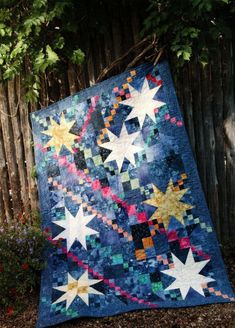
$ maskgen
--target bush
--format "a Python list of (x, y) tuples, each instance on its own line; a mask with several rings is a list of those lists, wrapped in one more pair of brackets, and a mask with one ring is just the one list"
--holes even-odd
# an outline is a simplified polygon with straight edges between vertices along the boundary
[(212, 53), (218, 51), (218, 42), (222, 39), (232, 39), (234, 29), (235, 7), (235, 2), (231, 0), (190, 0), (186, 1), (178, 0), (171, 1), (159, 0), (149, 0), (150, 4), (147, 17), (144, 21), (144, 25), (143, 34), (151, 34), (155, 33), (158, 39), (158, 47), (167, 49), (169, 53), (174, 55), (178, 65), (183, 65), (185, 61), (189, 61), (194, 53), (203, 65), (207, 64)]
[(44, 266), (45, 264), (42, 257), (43, 251), (46, 241), (44, 234), (38, 226), (19, 223), (5, 227), (0, 227), (0, 289), (1, 293), (0, 302), (0, 309), (6, 312), (10, 315), (19, 311), (23, 304), (22, 299), (25, 294), (34, 290), (38, 286), (40, 278), (40, 271)]

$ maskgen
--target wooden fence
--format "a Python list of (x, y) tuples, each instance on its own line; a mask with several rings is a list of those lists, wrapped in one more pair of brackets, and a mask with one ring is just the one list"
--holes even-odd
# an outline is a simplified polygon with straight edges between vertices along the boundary
[(184, 119), (197, 164), (200, 176), (207, 201), (214, 223), (218, 236), (221, 241), (230, 240), (235, 240), (235, 82), (234, 67), (235, 59), (234, 55), (235, 47), (235, 43), (231, 42), (221, 41), (209, 65), (204, 68), (197, 62), (195, 61), (186, 66), (175, 82), (176, 88)]
[[(67, 71), (51, 72), (41, 78), (42, 86), (39, 103), (35, 105), (26, 105), (24, 98), (25, 91), (22, 82), (22, 76), (17, 76), (14, 80), (0, 86), (0, 222), (6, 223), (18, 219), (31, 217), (32, 213), (37, 207), (37, 190), (36, 181), (33, 176), (34, 168), (34, 160), (31, 130), (29, 119), (29, 113), (48, 105), (95, 83), (104, 68), (109, 66), (115, 60), (121, 56), (121, 58), (105, 77), (121, 72), (138, 54), (142, 53), (143, 57), (152, 46), (147, 42), (139, 42), (139, 17), (135, 11), (131, 15), (123, 13), (121, 22), (118, 14), (112, 19), (108, 32), (94, 36), (87, 37), (86, 26), (80, 36), (86, 56), (86, 61), (81, 69), (68, 63)], [(203, 187), (219, 239), (223, 241), (235, 239), (235, 108), (234, 43), (222, 41), (218, 45), (218, 49), (211, 62), (205, 69), (195, 60), (185, 67), (174, 77), (177, 93), (198, 168)], [(128, 26), (122, 23), (126, 21), (128, 16)], [(138, 44), (133, 48), (133, 44)]]

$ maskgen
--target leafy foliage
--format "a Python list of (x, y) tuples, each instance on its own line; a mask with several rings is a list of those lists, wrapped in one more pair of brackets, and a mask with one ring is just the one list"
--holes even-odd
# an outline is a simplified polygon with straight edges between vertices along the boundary
[(84, 59), (84, 54), (79, 48), (77, 42), (71, 42), (71, 23), (68, 16), (74, 8), (75, 1), (69, 0), (63, 0), (59, 1), (53, 0), (35, 0), (31, 1), (27, 0), (19, 1), (14, 1), (4, 1), (0, 9), (0, 38), (1, 42), (0, 53), (0, 64), (3, 74), (3, 80), (11, 79), (26, 68), (27, 74), (24, 81), (28, 91), (25, 97), (30, 101), (35, 102), (39, 96), (40, 84), (40, 74), (45, 73), (47, 69), (54, 67), (60, 63), (63, 63), (69, 60), (79, 65)]
[(47, 240), (36, 223), (33, 226), (20, 223), (15, 224), (10, 227), (4, 228), (0, 228), (0, 288), (1, 292), (0, 305), (0, 309), (4, 309), (11, 314), (19, 309), (21, 304), (21, 296), (35, 288), (39, 282), (40, 271), (44, 266), (44, 262), (42, 258), (42, 253)]
[[(111, 2), (107, 0), (19, 0), (2, 0), (0, 10), (0, 67), (4, 81), (12, 78), (17, 74), (23, 72), (26, 89), (26, 100), (36, 102), (39, 96), (41, 76), (51, 70), (59, 70), (66, 69), (69, 61), (79, 66), (85, 59), (81, 43), (88, 38), (95, 40), (97, 33), (101, 33), (105, 36), (117, 15), (122, 22), (122, 16), (119, 3), (115, 1)], [(231, 38), (234, 27), (235, 5), (233, 0), (190, 0), (186, 1), (178, 0), (123, 0), (123, 4), (129, 11), (133, 8), (138, 11), (143, 24), (143, 34), (147, 35), (155, 33), (158, 39), (158, 46), (167, 48), (182, 63), (191, 59), (193, 52), (198, 54), (203, 65), (207, 62), (210, 51), (216, 48), (218, 39), (224, 37)], [(148, 11), (144, 10), (149, 6)]]
[(233, 23), (235, 16), (235, 3), (231, 0), (190, 0), (186, 1), (178, 0), (173, 1), (159, 0), (150, 0), (150, 5), (148, 9), (148, 17), (145, 19), (143, 32), (144, 34), (155, 33), (159, 39), (159, 47), (165, 47), (178, 58), (178, 62), (182, 64), (191, 59), (193, 53), (198, 54), (200, 60), (203, 65), (207, 63), (210, 52), (217, 48), (218, 40), (223, 37), (228, 38), (232, 38)]

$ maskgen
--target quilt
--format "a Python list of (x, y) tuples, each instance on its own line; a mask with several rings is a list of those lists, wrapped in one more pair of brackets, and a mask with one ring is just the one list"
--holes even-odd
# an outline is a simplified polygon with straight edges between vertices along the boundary
[(177, 100), (167, 62), (163, 61), (156, 66), (144, 64), (69, 97), (31, 115), (34, 142), (42, 225), (47, 234), (50, 245), (45, 252), (47, 264), (42, 273), (38, 328), (50, 326), (73, 318), (109, 316), (133, 310), (151, 308), (173, 308), (234, 301), (234, 296), (225, 271), (212, 223), (204, 197)]

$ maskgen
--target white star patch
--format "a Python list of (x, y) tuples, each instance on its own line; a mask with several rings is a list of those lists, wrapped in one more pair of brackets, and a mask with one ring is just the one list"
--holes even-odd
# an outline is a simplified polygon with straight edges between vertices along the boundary
[(133, 86), (129, 85), (129, 88), (131, 96), (130, 98), (120, 102), (120, 104), (126, 105), (134, 108), (132, 110), (125, 120), (129, 120), (133, 118), (137, 117), (140, 125), (141, 129), (143, 125), (145, 120), (146, 115), (148, 115), (156, 124), (155, 112), (154, 114), (154, 109), (162, 106), (166, 104), (165, 103), (154, 99), (153, 98), (159, 90), (160, 86), (155, 87), (151, 89), (149, 87), (147, 79), (145, 78), (142, 88), (140, 92), (132, 87)]
[(88, 227), (87, 228), (87, 224), (96, 216), (92, 215), (84, 216), (83, 210), (81, 205), (75, 217), (70, 213), (66, 207), (65, 208), (65, 220), (61, 220), (53, 221), (55, 224), (60, 226), (66, 230), (63, 231), (55, 237), (54, 236), (53, 240), (58, 240), (59, 238), (63, 238), (67, 240), (67, 250), (69, 250), (74, 242), (76, 241), (77, 239), (86, 250), (86, 236), (95, 234), (99, 233), (95, 230)]
[(199, 273), (206, 265), (210, 260), (206, 260), (199, 262), (195, 262), (193, 256), (191, 248), (188, 253), (187, 258), (185, 264), (180, 261), (173, 253), (174, 268), (162, 271), (161, 272), (177, 279), (169, 286), (164, 290), (171, 290), (180, 289), (181, 294), (183, 299), (185, 299), (188, 293), (190, 288), (194, 289), (196, 291), (203, 296), (204, 296), (202, 285), (206, 284), (215, 280), (209, 277), (204, 276)]
[(113, 151), (108, 155), (104, 163), (116, 160), (119, 171), (120, 173), (122, 166), (123, 162), (125, 158), (132, 164), (135, 166), (135, 161), (134, 154), (138, 152), (143, 150), (143, 148), (139, 146), (133, 145), (133, 143), (139, 135), (140, 131), (129, 134), (128, 133), (126, 129), (125, 124), (123, 124), (119, 137), (112, 133), (111, 131), (107, 130), (108, 135), (110, 141), (103, 144), (99, 145), (100, 147), (108, 149)]
[(68, 272), (68, 284), (66, 285), (61, 286), (57, 287), (52, 287), (57, 290), (65, 293), (52, 304), (56, 304), (61, 302), (66, 301), (66, 310), (68, 309), (76, 297), (79, 296), (88, 307), (89, 305), (89, 294), (103, 295), (104, 294), (91, 287), (89, 287), (97, 283), (103, 280), (92, 279), (88, 279), (88, 271), (86, 270), (78, 280), (74, 279)]

